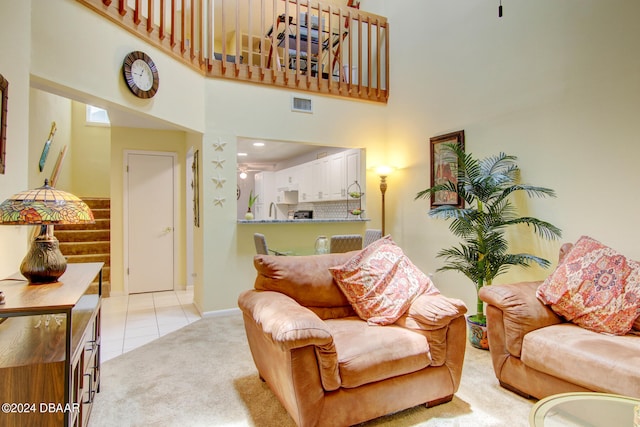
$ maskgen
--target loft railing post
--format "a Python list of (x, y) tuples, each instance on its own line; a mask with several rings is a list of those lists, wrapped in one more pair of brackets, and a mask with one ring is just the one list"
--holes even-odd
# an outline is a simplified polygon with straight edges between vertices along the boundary
[(160, 0), (160, 2), (159, 9), (160, 7), (159, 16), (159, 36), (160, 40), (164, 40), (165, 36), (165, 0)]
[(147, 3), (147, 8), (148, 12), (147, 19), (147, 23), (146, 28), (148, 33), (151, 33), (153, 30), (154, 10), (154, 5), (155, 1), (153, 0), (148, 0)]
[(376, 33), (377, 51), (376, 72), (377, 78), (376, 82), (377, 88), (377, 95), (378, 99), (380, 96), (381, 76), (380, 77), (381, 71), (381, 53), (382, 55), (381, 46), (381, 35), (380, 37), (381, 31), (380, 25), (378, 19), (376, 19)]
[[(319, 68), (316, 73), (316, 77), (317, 87), (319, 91), (321, 87), (322, 72), (320, 64), (318, 64), (318, 68)], [(321, 2), (318, 1), (317, 5), (318, 17), (318, 24), (320, 27), (322, 20), (323, 7), (321, 3)]]
[(134, 9), (134, 15), (133, 22), (137, 25), (139, 25), (141, 21), (141, 1), (143, 0), (135, 0)]
[(175, 4), (176, 0), (171, 0), (171, 30), (170, 41), (170, 45), (173, 49), (176, 43), (175, 36), (176, 31), (175, 26), (175, 22), (176, 6)]
[(235, 31), (234, 29), (235, 37), (235, 47), (234, 52), (235, 50), (234, 67), (235, 75), (238, 76), (239, 72), (239, 46), (241, 42), (241, 37), (239, 29), (240, 29), (240, 25), (239, 9), (238, 2), (242, 0), (237, 0), (235, 10)]
[(389, 25), (390, 24), (386, 23), (385, 28), (385, 89), (385, 100), (388, 100), (389, 94), (389, 74), (390, 62), (389, 51), (390, 53), (389, 46)]
[(265, 20), (266, 16), (265, 5), (265, 0), (261, 0), (261, 8), (260, 31), (260, 41), (259, 45), (260, 53), (260, 78), (261, 82), (264, 78), (265, 72), (265, 58), (264, 53), (266, 45)]
[[(252, 0), (248, 0), (248, 11), (247, 48), (247, 70), (248, 76), (250, 79), (252, 74), (253, 56), (253, 13), (253, 7)], [(242, 40), (241, 38), (241, 43), (243, 43)]]
[(362, 55), (363, 57), (362, 48), (362, 18), (358, 16), (358, 74), (358, 95), (362, 95)]
[(367, 94), (370, 95), (371, 93), (372, 71), (371, 59), (372, 51), (372, 44), (371, 35), (372, 31), (371, 19), (367, 17), (367, 39), (368, 37), (367, 44)]
[[(352, 66), (353, 62), (352, 53), (353, 38), (350, 33), (348, 41), (348, 74), (347, 83), (348, 93), (352, 93), (352, 82), (353, 78), (352, 73)], [(352, 31), (352, 23), (351, 10), (348, 10), (348, 19), (350, 31)]]
[(199, 42), (198, 51), (199, 53), (198, 58), (200, 67), (206, 67), (206, 47), (205, 38), (206, 20), (205, 7), (204, 0), (198, 0), (198, 6), (199, 12), (197, 21), (199, 30), (198, 31), (198, 38)]
[(213, 49), (214, 41), (214, 37), (213, 33), (214, 25), (214, 18), (212, 6), (212, 0), (208, 0), (207, 17), (208, 15), (207, 24), (207, 69), (211, 70), (213, 66), (214, 54), (214, 47)]
[(190, 37), (189, 39), (190, 57), (192, 61), (196, 57), (195, 52), (195, 47), (196, 49), (195, 42), (196, 39), (195, 34), (195, 10), (196, 6), (195, 4), (195, 0), (189, 0), (190, 4)]

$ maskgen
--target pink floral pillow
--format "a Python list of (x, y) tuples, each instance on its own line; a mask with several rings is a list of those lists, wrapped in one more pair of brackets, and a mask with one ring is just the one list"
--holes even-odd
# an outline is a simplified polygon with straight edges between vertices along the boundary
[(329, 269), (337, 283), (359, 316), (370, 324), (385, 325), (393, 323), (406, 312), (415, 298), (423, 293), (434, 294), (440, 293), (429, 278), (412, 263), (392, 240), (389, 235), (369, 245), (341, 266)]
[(626, 258), (618, 252), (587, 236), (582, 236), (560, 263), (556, 270), (545, 280), (537, 290), (538, 298), (567, 320), (593, 331), (618, 335), (624, 335), (630, 331), (639, 313), (640, 307), (640, 263)]

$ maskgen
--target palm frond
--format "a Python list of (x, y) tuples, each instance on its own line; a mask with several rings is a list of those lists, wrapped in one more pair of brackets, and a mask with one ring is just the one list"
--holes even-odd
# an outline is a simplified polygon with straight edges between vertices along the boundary
[(548, 240), (556, 240), (562, 237), (562, 231), (557, 227), (553, 225), (548, 222), (540, 220), (536, 218), (530, 217), (518, 217), (505, 222), (504, 224), (505, 226), (509, 225), (524, 224), (533, 227), (536, 234)]

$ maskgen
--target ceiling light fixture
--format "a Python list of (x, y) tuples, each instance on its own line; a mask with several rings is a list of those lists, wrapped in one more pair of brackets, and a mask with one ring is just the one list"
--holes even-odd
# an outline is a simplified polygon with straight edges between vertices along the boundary
[(253, 145), (255, 147), (262, 147), (266, 144), (263, 142), (254, 142)]

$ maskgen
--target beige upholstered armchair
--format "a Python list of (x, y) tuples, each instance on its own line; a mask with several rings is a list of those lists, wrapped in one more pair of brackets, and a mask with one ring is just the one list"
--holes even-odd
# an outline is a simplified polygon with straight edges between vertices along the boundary
[(383, 326), (369, 324), (358, 316), (333, 278), (330, 267), (340, 266), (362, 251), (321, 255), (281, 257), (269, 255), (257, 255), (254, 259), (257, 276), (254, 288), (241, 294), (238, 303), (242, 311), (250, 349), (260, 377), (265, 381), (298, 426), (348, 426), (421, 404), (434, 405), (450, 401), (459, 386), (465, 349), (465, 308), (461, 301), (444, 297), (436, 291), (422, 294), (413, 300), (407, 311), (395, 323)]

